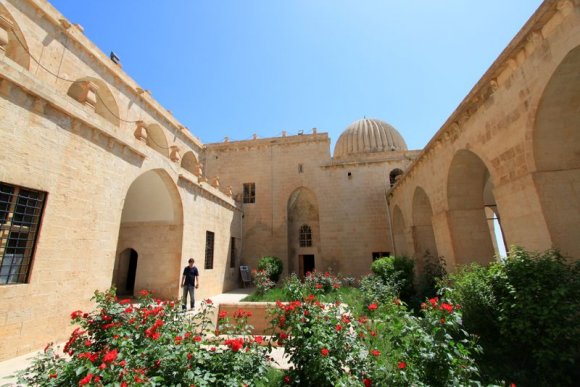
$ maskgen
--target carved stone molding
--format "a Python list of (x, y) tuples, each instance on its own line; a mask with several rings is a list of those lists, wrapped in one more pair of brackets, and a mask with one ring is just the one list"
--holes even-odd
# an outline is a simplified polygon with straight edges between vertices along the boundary
[(180, 158), (181, 160), (180, 152), (179, 148), (175, 145), (171, 145), (173, 146), (170, 146), (170, 159), (175, 162), (179, 162)]
[(139, 139), (138, 140), (146, 143), (148, 137), (146, 127), (143, 121), (137, 121), (136, 123), (136, 127), (134, 133), (135, 138)]
[(0, 55), (4, 55), (9, 42), (9, 32), (13, 27), (13, 23), (8, 19), (0, 15)]

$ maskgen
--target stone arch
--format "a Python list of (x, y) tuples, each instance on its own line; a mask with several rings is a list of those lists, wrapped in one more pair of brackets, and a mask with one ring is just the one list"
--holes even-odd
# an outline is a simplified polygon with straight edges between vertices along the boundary
[(413, 197), (412, 207), (413, 227), (412, 225), (415, 256), (417, 263), (417, 272), (422, 272), (424, 258), (428, 257), (438, 257), (438, 252), (432, 222), (433, 213), (429, 198), (422, 187), (416, 187)]
[(167, 140), (163, 130), (160, 125), (156, 124), (151, 124), (146, 127), (147, 135), (147, 139), (146, 141), (147, 145), (162, 155), (168, 157), (169, 155), (169, 148)]
[(138, 263), (136, 270), (134, 287), (136, 291), (143, 289), (154, 291), (156, 295), (166, 298), (176, 298), (178, 294), (183, 227), (183, 211), (181, 199), (177, 187), (169, 175), (163, 170), (150, 170), (137, 177), (128, 188), (122, 212), (115, 266), (119, 274), (122, 265), (121, 261), (123, 252), (129, 248), (139, 252)]
[(398, 256), (408, 256), (409, 254), (406, 235), (406, 228), (404, 218), (401, 210), (398, 205), (394, 205), (392, 217), (393, 217), (392, 225), (393, 229), (394, 246), (395, 254)]
[(553, 73), (542, 94), (536, 115), (533, 131), (533, 150), (536, 168), (534, 179), (553, 247), (557, 247), (565, 254), (576, 258), (580, 257), (580, 245), (577, 240), (580, 233), (580, 94), (580, 46), (577, 46), (566, 55)]
[(119, 109), (116, 101), (110, 89), (102, 80), (92, 77), (83, 77), (72, 83), (68, 90), (67, 94), (82, 104), (94, 109), (95, 113), (101, 116), (114, 125), (120, 127)]
[[(287, 205), (288, 249), (288, 263), (287, 265), (289, 273), (295, 272), (302, 276), (306, 272), (316, 268), (321, 269), (321, 261), (319, 256), (320, 250), (320, 235), (319, 212), (318, 201), (315, 194), (309, 189), (305, 187), (299, 187), (293, 191), (289, 197)], [(300, 230), (305, 225), (309, 226), (311, 232), (310, 237), (311, 246), (301, 246), (300, 241)]]
[(192, 151), (187, 151), (183, 156), (181, 162), (181, 167), (194, 175), (198, 175), (199, 174), (197, 170), (198, 168), (198, 161), (195, 155)]
[(395, 168), (390, 172), (389, 177), (390, 185), (391, 187), (395, 185), (399, 178), (403, 173), (403, 171), (399, 168)]
[(448, 172), (447, 189), (447, 195), (449, 214), (449, 222), (456, 264), (465, 264), (473, 261), (486, 264), (492, 261), (495, 254), (494, 246), (487, 219), (484, 200), (484, 191), (486, 184), (490, 178), (489, 170), (479, 156), (469, 150), (460, 150), (455, 153)]
[(27, 70), (30, 70), (30, 60), (29, 49), (25, 38), (19, 26), (4, 5), (0, 4), (0, 45), (4, 51), (6, 56)]

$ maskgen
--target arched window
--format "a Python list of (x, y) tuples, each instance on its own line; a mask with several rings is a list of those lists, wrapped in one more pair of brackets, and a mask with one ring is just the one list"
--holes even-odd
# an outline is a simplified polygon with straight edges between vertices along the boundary
[(390, 172), (390, 186), (392, 187), (398, 181), (398, 177), (403, 174), (403, 171), (400, 169), (396, 168)]
[(309, 226), (305, 224), (300, 227), (299, 235), (299, 239), (300, 247), (311, 247), (312, 245), (312, 232), (310, 226)]

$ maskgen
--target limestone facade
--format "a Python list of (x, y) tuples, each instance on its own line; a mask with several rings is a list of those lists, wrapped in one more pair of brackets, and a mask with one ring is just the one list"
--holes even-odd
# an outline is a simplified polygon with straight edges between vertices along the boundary
[(558, 248), (566, 255), (576, 259), (580, 257), (580, 133), (580, 1), (545, 1), (488, 70), (389, 193), (390, 210), (397, 218), (394, 232), (398, 236), (397, 253), (420, 257), (425, 246), (436, 246), (438, 254), (446, 258), (450, 267), (472, 261), (487, 262), (493, 259), (494, 245), (493, 233), (488, 232), (490, 216), (499, 218), (506, 245), (519, 245), (534, 250)]
[[(230, 267), (232, 237), (241, 244), (241, 212), (232, 197), (207, 183), (198, 162), (204, 146), (147, 93), (85, 37), (79, 27), (72, 25), (45, 1), (4, 1), (0, 6), (0, 126), (0, 182), (2, 186), (2, 217), (0, 254), (3, 258), (0, 291), (0, 360), (39, 349), (49, 341), (60, 341), (70, 333), (69, 315), (72, 310), (89, 308), (93, 291), (116, 285), (127, 294), (150, 288), (161, 298), (178, 298), (181, 270), (193, 256), (201, 274), (200, 299), (238, 286), (237, 270)], [(18, 207), (5, 191), (16, 188), (45, 192), (44, 208), (30, 267), (19, 275), (18, 254), (30, 252), (30, 246), (13, 248), (26, 228), (11, 221)], [(214, 232), (213, 269), (205, 269), (206, 231)], [(233, 259), (240, 260), (238, 249)]]
[[(82, 27), (69, 22), (45, 0), (6, 0), (0, 7), (0, 172), (0, 360), (41, 348), (47, 341), (60, 341), (70, 333), (69, 314), (74, 309), (87, 310), (94, 290), (114, 285), (127, 296), (146, 288), (163, 298), (178, 298), (180, 273), (190, 256), (196, 259), (202, 281), (197, 297), (204, 298), (239, 286), (239, 264), (255, 266), (262, 255), (276, 255), (284, 260), (286, 274), (316, 268), (356, 276), (367, 274), (373, 254), (392, 253), (416, 257), (419, 267), (425, 253), (445, 257), (451, 267), (473, 261), (486, 263), (493, 259), (498, 244), (490, 218), (499, 218), (505, 241), (532, 249), (560, 248), (567, 255), (580, 258), (580, 244), (576, 241), (580, 228), (580, 0), (545, 1), (423, 150), (407, 150), (400, 133), (377, 120), (361, 120), (346, 128), (331, 157), (329, 135), (315, 131), (306, 134), (204, 145), (83, 34)], [(40, 198), (41, 207), (31, 210), (24, 193)], [(34, 213), (17, 214), (21, 205)], [(37, 226), (22, 221), (39, 218)]]

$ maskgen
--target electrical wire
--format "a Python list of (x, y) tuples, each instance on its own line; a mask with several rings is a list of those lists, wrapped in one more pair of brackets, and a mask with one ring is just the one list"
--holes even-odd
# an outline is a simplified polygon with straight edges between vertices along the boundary
[[(46, 67), (37, 59), (31, 54), (29, 50), (19, 37), (14, 28), (10, 28), (13, 34), (17, 41), (24, 50), (35, 63), (44, 70), (58, 79), (66, 82), (73, 83), (79, 82), (77, 80), (73, 80), (61, 77), (60, 75), (56, 74)], [(142, 120), (130, 120), (124, 119), (110, 109), (106, 102), (104, 100), (99, 94), (95, 92), (96, 96), (108, 112), (113, 116), (123, 122), (128, 123), (136, 123)], [(169, 149), (169, 147), (164, 147), (157, 143), (152, 139), (153, 142), (158, 146), (165, 149)]]

